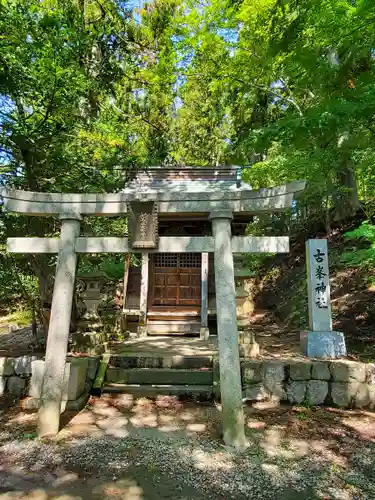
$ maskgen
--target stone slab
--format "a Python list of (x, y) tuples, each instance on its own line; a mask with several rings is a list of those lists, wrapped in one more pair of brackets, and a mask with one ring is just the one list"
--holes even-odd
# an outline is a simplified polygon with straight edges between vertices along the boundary
[[(84, 391), (86, 380), (86, 375), (88, 367), (88, 358), (69, 358), (68, 362), (66, 363), (64, 381), (64, 387), (62, 399), (65, 400), (76, 400)], [(43, 381), (45, 360), (34, 360), (32, 363), (32, 374), (29, 387), (29, 396), (36, 398), (40, 398), (41, 390)]]
[(4, 376), (8, 376), (13, 375), (14, 371), (14, 362), (15, 362), (14, 358), (5, 357), (1, 357), (0, 360), (0, 375)]
[(200, 330), (200, 339), (203, 340), (208, 340), (209, 338), (209, 328), (205, 327), (201, 327)]
[(332, 379), (336, 382), (349, 382), (353, 380), (363, 383), (366, 382), (368, 369), (366, 364), (358, 362), (347, 360), (342, 360), (338, 361), (334, 361), (330, 363), (330, 368)]
[(262, 381), (263, 369), (263, 362), (259, 360), (247, 360), (241, 363), (242, 373), (243, 384), (245, 387), (249, 385), (258, 383)]
[(375, 407), (375, 385), (369, 385), (369, 384), (367, 385), (369, 400), (369, 406), (372, 411)]
[(91, 381), (95, 379), (96, 375), (99, 366), (100, 360), (100, 356), (95, 356), (97, 357), (89, 357), (88, 360), (87, 379)]
[[(32, 369), (32, 373), (29, 384), (28, 394), (31, 398), (35, 398), (39, 400), (43, 381), (45, 361), (40, 359), (41, 360), (34, 360), (31, 364)], [(63, 398), (63, 400), (67, 400), (68, 396), (68, 383), (70, 371), (70, 364), (67, 364), (65, 370)]]
[(367, 383), (371, 385), (371, 384), (375, 386), (375, 364), (373, 363), (367, 365)]
[(67, 401), (66, 404), (66, 410), (69, 411), (79, 411), (83, 409), (86, 405), (90, 396), (90, 385), (88, 385), (85, 389), (83, 393), (75, 400)]
[(254, 342), (255, 343), (239, 344), (239, 351), (240, 357), (245, 358), (255, 358), (260, 356), (260, 347), (258, 343)]
[(15, 376), (12, 376), (8, 378), (7, 384), (8, 392), (12, 395), (17, 396), (21, 396), (24, 394), (26, 387), (26, 380), (23, 378)]
[(264, 362), (263, 367), (263, 383), (266, 390), (270, 394), (270, 399), (275, 400), (284, 400), (287, 398), (283, 383), (286, 375), (285, 370), (285, 365), (283, 361), (273, 360)]
[(312, 366), (311, 362), (305, 361), (292, 361), (289, 365), (289, 375), (290, 379), (296, 381), (303, 380), (307, 380), (311, 379), (311, 372)]
[(331, 359), (343, 357), (347, 355), (345, 340), (343, 332), (331, 331), (308, 331), (301, 332), (300, 338), (301, 346), (303, 353), (310, 358), (320, 358)]
[(331, 374), (328, 362), (324, 362), (314, 361), (312, 364), (312, 372), (311, 377), (312, 379), (321, 380), (330, 380), (331, 378)]
[(342, 407), (349, 407), (355, 405), (355, 400), (360, 384), (359, 382), (343, 383), (345, 382), (332, 382), (331, 387), (331, 395), (333, 403), (337, 406)]
[(243, 396), (245, 400), (252, 401), (262, 401), (266, 400), (270, 398), (270, 396), (268, 392), (263, 385), (264, 384), (256, 384), (245, 388), (243, 392)]
[(68, 358), (66, 362), (70, 364), (70, 370), (68, 388), (68, 394), (67, 401), (74, 401), (84, 392), (86, 380), (86, 376), (88, 368), (88, 358)]
[(32, 372), (32, 362), (38, 359), (37, 358), (36, 356), (25, 355), (14, 359), (14, 370), (16, 374), (24, 377), (28, 377), (31, 376)]
[(221, 396), (220, 377), (220, 368), (219, 361), (218, 357), (214, 357), (213, 360), (212, 364), (213, 382), (213, 395), (215, 400), (220, 400)]
[(0, 376), (0, 396), (1, 396), (5, 393), (6, 389), (7, 378), (2, 376)]
[(311, 380), (307, 382), (306, 399), (307, 403), (314, 406), (316, 405), (320, 405), (324, 403), (328, 395), (328, 382), (320, 380)]
[(286, 389), (288, 401), (293, 404), (300, 404), (304, 402), (305, 398), (306, 391), (307, 385), (306, 381), (300, 380), (302, 381), (294, 381), (287, 384)]
[(268, 381), (277, 382), (282, 382), (285, 378), (285, 364), (283, 361), (275, 360), (268, 361), (263, 361), (263, 377), (266, 382)]
[(370, 403), (370, 401), (369, 386), (366, 384), (360, 383), (358, 387), (357, 391), (355, 395), (355, 407), (357, 408), (361, 408), (368, 407)]

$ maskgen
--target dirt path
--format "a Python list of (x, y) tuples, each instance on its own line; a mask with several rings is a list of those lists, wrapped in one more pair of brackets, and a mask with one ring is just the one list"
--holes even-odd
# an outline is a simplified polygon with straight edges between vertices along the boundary
[(162, 398), (154, 402), (144, 399), (134, 401), (124, 395), (114, 398), (92, 399), (89, 406), (77, 415), (64, 415), (63, 428), (56, 439), (45, 443), (35, 438), (36, 415), (4, 403), (0, 413), (0, 499), (74, 500), (103, 499), (245, 499), (375, 499), (375, 414), (368, 412), (266, 406), (260, 404), (246, 409), (246, 425), (250, 446), (244, 453), (236, 453), (220, 445), (220, 409), (213, 406), (200, 406), (190, 403), (181, 403), (169, 398)]

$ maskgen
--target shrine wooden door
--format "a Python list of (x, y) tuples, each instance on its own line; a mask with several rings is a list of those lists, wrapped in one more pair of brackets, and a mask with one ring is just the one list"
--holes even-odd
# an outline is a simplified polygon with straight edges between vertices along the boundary
[(167, 309), (172, 308), (191, 308), (195, 306), (199, 308), (201, 304), (201, 254), (191, 253), (160, 253), (153, 255), (150, 280), (151, 287), (150, 302), (151, 307)]

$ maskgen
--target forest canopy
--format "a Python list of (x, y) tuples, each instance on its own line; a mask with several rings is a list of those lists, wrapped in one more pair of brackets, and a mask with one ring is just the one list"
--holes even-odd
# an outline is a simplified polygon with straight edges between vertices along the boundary
[[(219, 165), (234, 164), (244, 166), (244, 177), (254, 188), (277, 185), (291, 180), (307, 179), (308, 188), (298, 207), (299, 224), (305, 227), (322, 224), (328, 232), (332, 223), (352, 216), (361, 209), (369, 219), (374, 214), (375, 105), (375, 5), (367, 0), (215, 0), (209, 2), (173, 0), (159, 0), (137, 5), (117, 0), (1, 0), (0, 8), (0, 184), (28, 190), (70, 192), (111, 192), (120, 190), (135, 169), (158, 165)], [(56, 235), (56, 221), (14, 216), (3, 212), (0, 224), (2, 245), (9, 235)], [(40, 284), (50, 273), (52, 261), (35, 257), (12, 265), (36, 274)], [(87, 230), (101, 234), (124, 230), (121, 221), (87, 221)], [(13, 272), (7, 264), (2, 272)]]

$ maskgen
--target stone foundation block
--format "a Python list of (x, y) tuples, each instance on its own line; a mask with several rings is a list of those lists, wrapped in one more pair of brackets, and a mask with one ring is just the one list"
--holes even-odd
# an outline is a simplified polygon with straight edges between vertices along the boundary
[(95, 379), (96, 375), (100, 362), (100, 357), (90, 357), (89, 359), (88, 357), (88, 362), (87, 375), (86, 373), (87, 379), (91, 381)]
[(264, 387), (263, 384), (257, 384), (249, 387), (245, 388), (243, 395), (245, 400), (252, 401), (262, 401), (266, 400), (270, 398), (269, 394)]
[(350, 383), (336, 382), (332, 382), (331, 387), (331, 394), (332, 400), (334, 404), (340, 407), (347, 407), (354, 406), (354, 401), (358, 388), (359, 383), (357, 382)]
[(331, 388), (331, 394), (332, 400), (334, 404), (340, 407), (354, 407), (361, 408), (369, 406), (371, 402), (369, 386), (356, 381), (352, 381), (348, 383), (338, 382), (333, 382)]
[(368, 364), (367, 367), (367, 378), (366, 376), (367, 383), (371, 385), (371, 384), (375, 385), (375, 364)]
[(365, 363), (361, 363), (347, 360), (340, 361), (335, 361), (330, 363), (330, 370), (332, 375), (332, 379), (336, 382), (349, 382), (353, 380), (363, 383), (366, 381), (367, 375), (367, 366)]
[(213, 395), (215, 400), (220, 400), (221, 398), (220, 376), (220, 371), (219, 358), (214, 356), (212, 364), (213, 378)]
[[(88, 358), (69, 358), (65, 366), (64, 383), (64, 388), (62, 400), (76, 400), (83, 392), (85, 387), (87, 368), (88, 370)], [(32, 364), (32, 374), (29, 387), (28, 395), (36, 399), (40, 398), (44, 373), (44, 368), (45, 364), (44, 360), (35, 360)]]
[(126, 383), (126, 374), (125, 370), (120, 369), (116, 368), (108, 368), (106, 374), (106, 381), (110, 383)]
[(0, 359), (0, 376), (8, 376), (13, 375), (14, 371), (14, 364), (15, 360), (12, 358), (3, 357), (1, 358)]
[(99, 354), (104, 350), (103, 346), (106, 340), (105, 334), (101, 332), (93, 331), (89, 332), (76, 332), (72, 334), (71, 341), (71, 350), (78, 353)]
[(137, 329), (137, 337), (142, 338), (146, 338), (148, 334), (146, 326), (138, 326)]
[(309, 380), (311, 377), (311, 372), (312, 366), (311, 362), (299, 361), (294, 361), (289, 364), (289, 375), (290, 379), (297, 381), (302, 380)]
[(13, 395), (16, 396), (21, 396), (24, 394), (26, 386), (26, 379), (15, 376), (10, 376), (12, 377), (9, 377), (7, 382), (8, 392)]
[(243, 385), (246, 386), (257, 383), (262, 382), (263, 363), (262, 361), (252, 360), (245, 360), (242, 365), (242, 369)]
[(67, 360), (67, 364), (70, 364), (70, 369), (68, 387), (68, 401), (73, 401), (77, 399), (84, 392), (86, 380), (86, 375), (88, 368), (88, 358), (70, 358)]
[(312, 379), (321, 380), (330, 380), (331, 378), (331, 373), (329, 367), (329, 363), (327, 362), (321, 362), (317, 361), (312, 363), (312, 373), (311, 377)]
[(31, 376), (32, 372), (32, 362), (38, 359), (37, 358), (36, 356), (30, 356), (26, 355), (21, 357), (15, 358), (14, 363), (14, 370), (16, 374), (24, 377), (28, 377)]
[(240, 331), (238, 334), (239, 340), (239, 344), (257, 344), (254, 332), (250, 331)]
[(370, 409), (374, 409), (375, 407), (375, 385), (367, 385), (368, 390), (369, 404)]
[(269, 382), (274, 383), (281, 383), (285, 378), (285, 366), (283, 361), (275, 360), (265, 361), (263, 364), (263, 377), (267, 384)]
[(328, 382), (319, 380), (311, 380), (307, 382), (306, 401), (311, 405), (316, 406), (314, 405), (319, 405), (324, 403), (327, 397), (328, 393)]
[(347, 355), (345, 340), (343, 332), (329, 331), (305, 331), (300, 333), (300, 340), (302, 351), (305, 355), (311, 358), (339, 358)]
[(205, 327), (201, 327), (200, 330), (200, 339), (203, 340), (208, 340), (209, 338), (209, 328)]
[(366, 384), (359, 384), (359, 386), (355, 396), (355, 407), (357, 408), (361, 408), (368, 407), (370, 403), (369, 388), (370, 387)]
[[(41, 390), (43, 381), (45, 361), (43, 360), (34, 360), (32, 363), (32, 374), (30, 380), (28, 392), (28, 396), (39, 400), (41, 394)], [(68, 397), (68, 383), (70, 371), (70, 365), (67, 364), (65, 368), (64, 383), (64, 390), (62, 399), (67, 401)]]
[(6, 384), (7, 380), (5, 377), (0, 376), (0, 396), (2, 396), (5, 392), (6, 388)]
[(285, 390), (284, 385), (281, 383), (277, 383), (273, 384), (266, 384), (265, 387), (269, 395), (270, 400), (275, 401), (286, 401), (287, 399), (287, 394)]
[(305, 399), (305, 397), (307, 385), (305, 381), (295, 381), (289, 383), (286, 388), (288, 401), (293, 404), (301, 404)]
[(240, 357), (247, 358), (254, 358), (259, 356), (260, 354), (260, 348), (259, 343), (255, 342), (253, 343), (243, 344), (239, 344), (239, 351)]
[(285, 376), (285, 366), (283, 362), (279, 361), (268, 361), (264, 362), (263, 369), (263, 382), (265, 387), (267, 391), (270, 395), (271, 399), (276, 400), (282, 400), (286, 399), (286, 393), (284, 388), (283, 383)]

